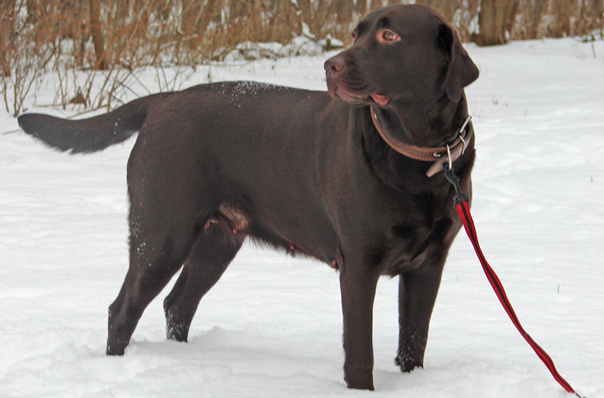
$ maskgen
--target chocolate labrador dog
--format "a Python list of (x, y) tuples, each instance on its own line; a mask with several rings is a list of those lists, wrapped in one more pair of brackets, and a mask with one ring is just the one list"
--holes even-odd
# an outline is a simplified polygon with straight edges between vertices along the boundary
[(168, 338), (186, 342), (191, 322), (202, 297), (219, 279), (248, 236), (291, 254), (312, 256), (339, 270), (344, 323), (345, 379), (350, 388), (373, 389), (372, 308), (379, 275), (399, 275), (400, 340), (396, 362), (406, 372), (423, 365), (429, 323), (447, 253), (461, 225), (452, 204), (453, 190), (440, 171), (444, 162), (451, 162), (465, 192), (469, 194), (475, 147), (463, 88), (478, 78), (478, 70), (463, 48), (454, 29), (437, 13), (423, 6), (398, 5), (374, 10), (361, 21), (353, 32), (354, 45), (325, 62), (329, 94), (248, 82), (229, 82), (196, 86), (183, 91), (158, 94), (135, 100), (109, 113), (87, 119), (70, 121), (38, 114), (24, 114), (18, 120), (24, 131), (62, 151), (95, 152), (139, 133), (128, 163), (130, 266), (119, 295), (109, 308), (107, 355), (122, 355), (145, 308), (179, 269), (183, 269), (173, 289), (164, 302)]

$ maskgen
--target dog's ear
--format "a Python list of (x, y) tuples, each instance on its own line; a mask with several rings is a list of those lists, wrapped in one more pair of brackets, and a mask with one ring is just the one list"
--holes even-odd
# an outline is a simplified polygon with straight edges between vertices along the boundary
[(477, 79), (479, 75), (479, 70), (463, 47), (455, 29), (447, 24), (441, 24), (439, 28), (438, 43), (439, 47), (449, 55), (449, 63), (446, 74), (446, 92), (450, 100), (456, 103), (460, 101), (463, 89)]

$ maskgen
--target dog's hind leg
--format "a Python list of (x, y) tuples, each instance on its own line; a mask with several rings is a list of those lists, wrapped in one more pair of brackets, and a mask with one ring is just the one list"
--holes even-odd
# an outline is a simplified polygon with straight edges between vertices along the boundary
[(243, 233), (234, 232), (217, 223), (208, 221), (205, 227), (200, 233), (190, 255), (185, 264), (183, 270), (171, 292), (164, 301), (164, 305), (167, 327), (167, 337), (174, 340), (186, 342), (188, 338), (189, 329), (194, 315), (201, 299), (219, 279), (239, 250), (245, 237)]
[(119, 295), (109, 308), (107, 355), (123, 355), (138, 322), (148, 304), (155, 298), (190, 256), (194, 245), (204, 229), (204, 223), (216, 210), (216, 193), (204, 181), (204, 173), (211, 173), (208, 169), (198, 167), (195, 159), (175, 140), (161, 140), (164, 136), (156, 132), (158, 128), (163, 132), (164, 125), (152, 124), (153, 129), (141, 131), (128, 162), (128, 191), (130, 202), (130, 262), (129, 269)]
[[(148, 304), (153, 300), (165, 286), (174, 274), (179, 270), (186, 259), (191, 247), (194, 235), (190, 233), (192, 237), (188, 238), (184, 233), (167, 235), (144, 233), (145, 238), (131, 234), (130, 251), (130, 266), (119, 295), (109, 308), (107, 355), (123, 355), (138, 322)], [(186, 243), (189, 238), (191, 243)]]
[[(156, 297), (174, 275), (182, 266), (190, 255), (193, 245), (203, 226), (203, 220), (196, 216), (196, 203), (191, 192), (182, 189), (179, 197), (176, 190), (169, 186), (163, 190), (171, 195), (159, 195), (160, 190), (148, 188), (144, 190), (139, 189), (142, 179), (138, 179), (129, 185), (131, 201), (130, 222), (130, 262), (129, 269), (119, 295), (109, 308), (107, 355), (123, 355), (138, 322), (148, 304)], [(156, 178), (151, 180), (154, 183), (162, 179)]]

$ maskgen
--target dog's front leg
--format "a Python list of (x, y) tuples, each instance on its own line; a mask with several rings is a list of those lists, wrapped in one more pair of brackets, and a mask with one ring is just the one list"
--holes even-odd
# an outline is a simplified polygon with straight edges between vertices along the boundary
[(398, 354), (395, 361), (401, 368), (402, 372), (409, 372), (418, 367), (423, 367), (424, 355), (428, 337), (429, 324), (439, 287), (446, 254), (437, 260), (423, 265), (416, 270), (400, 275), (399, 294), (399, 325), (400, 325)]
[(373, 306), (379, 272), (365, 263), (347, 260), (344, 264), (340, 264), (340, 281), (344, 327), (344, 339), (345, 363), (344, 368), (345, 380), (349, 388), (373, 390), (373, 374), (372, 317)]

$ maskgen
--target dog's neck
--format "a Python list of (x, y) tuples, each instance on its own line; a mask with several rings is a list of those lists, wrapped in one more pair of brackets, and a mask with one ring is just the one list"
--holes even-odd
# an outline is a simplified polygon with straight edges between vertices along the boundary
[(468, 116), (462, 125), (448, 141), (442, 146), (437, 146), (424, 147), (406, 143), (393, 136), (384, 126), (379, 117), (377, 107), (371, 106), (371, 118), (375, 128), (384, 141), (396, 152), (410, 159), (431, 163), (430, 167), (425, 174), (430, 178), (447, 166), (452, 167), (452, 164), (463, 155), (470, 144), (473, 134), (473, 128), (470, 122), (472, 116)]
[(399, 104), (394, 102), (385, 107), (375, 106), (371, 107), (378, 121), (389, 134), (404, 143), (421, 147), (435, 147), (442, 146), (450, 142), (468, 117), (467, 105), (464, 94), (457, 104), (445, 98), (438, 102), (431, 102), (432, 106), (426, 106), (420, 101), (415, 101), (411, 103)]

